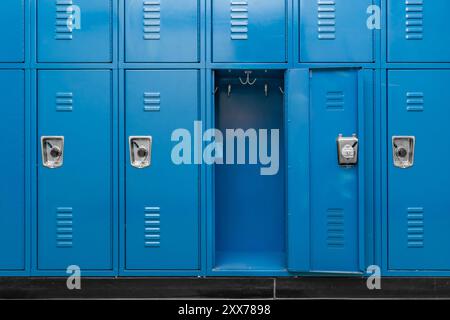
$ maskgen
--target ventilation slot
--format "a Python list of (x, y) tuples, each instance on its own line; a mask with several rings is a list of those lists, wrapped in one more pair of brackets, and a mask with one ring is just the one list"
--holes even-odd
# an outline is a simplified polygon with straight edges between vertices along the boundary
[(248, 1), (231, 1), (231, 40), (248, 40)]
[(68, 207), (61, 207), (56, 209), (57, 213), (56, 224), (57, 225), (56, 232), (56, 243), (57, 247), (64, 248), (69, 248), (73, 246), (73, 209)]
[(424, 248), (424, 208), (408, 208), (407, 213), (407, 243), (409, 248)]
[(161, 36), (160, 35), (161, 27), (160, 1), (144, 1), (143, 6), (143, 24), (144, 40), (160, 40)]
[(406, 0), (405, 2), (406, 6), (405, 11), (406, 9), (406, 22), (405, 31), (406, 35), (405, 36), (407, 40), (423, 40), (423, 0)]
[(73, 40), (73, 27), (72, 29), (74, 18), (74, 13), (73, 4), (72, 0), (56, 0), (56, 13), (55, 40)]
[(407, 92), (406, 97), (407, 111), (412, 112), (420, 112), (424, 111), (424, 93), (422, 92)]
[(327, 212), (327, 246), (330, 248), (344, 248), (345, 243), (344, 242), (344, 211), (341, 209), (329, 209)]
[(326, 95), (326, 108), (332, 110), (343, 110), (344, 108), (344, 94), (341, 90), (337, 92), (328, 92)]
[(144, 111), (149, 112), (151, 112), (160, 111), (161, 101), (159, 92), (153, 92), (155, 93), (150, 92), (146, 92), (145, 94), (144, 92)]
[(145, 220), (144, 238), (145, 236), (144, 243), (145, 247), (150, 247), (148, 248), (156, 247), (160, 247), (161, 242), (160, 241), (161, 234), (160, 229), (160, 207), (145, 207), (145, 215), (144, 222)]
[(61, 112), (69, 112), (73, 111), (73, 93), (71, 92), (58, 92), (56, 95), (56, 111)]
[(332, 40), (336, 39), (336, 12), (335, 1), (329, 0), (320, 0), (316, 3), (318, 3), (318, 40)]

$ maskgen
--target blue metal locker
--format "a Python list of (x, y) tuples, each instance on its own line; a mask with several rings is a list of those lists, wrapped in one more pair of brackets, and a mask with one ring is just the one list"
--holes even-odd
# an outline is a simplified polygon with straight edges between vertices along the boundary
[(78, 265), (83, 271), (96, 270), (111, 270), (113, 265), (112, 241), (113, 237), (112, 204), (112, 164), (113, 160), (112, 149), (112, 71), (43, 70), (38, 72), (38, 128), (39, 148), (38, 164), (37, 261), (38, 270), (64, 270), (70, 265)]
[[(126, 139), (127, 143), (126, 158), (126, 185), (125, 250), (126, 254), (125, 269), (130, 270), (198, 270), (200, 266), (200, 166), (195, 164), (176, 165), (171, 157), (172, 149), (176, 143), (171, 141), (172, 134), (175, 129), (181, 129), (188, 133), (192, 131), (195, 121), (199, 119), (200, 107), (199, 83), (200, 75), (198, 70), (158, 70), (140, 71), (126, 71)], [(141, 160), (147, 160), (140, 164), (133, 163), (133, 157), (139, 157), (139, 152), (143, 152)], [(193, 139), (187, 143), (194, 143)]]
[(24, 99), (25, 87), (24, 70), (0, 70), (0, 97), (1, 101), (0, 112), (0, 143), (2, 150), (2, 155), (0, 159), (0, 199), (0, 271), (25, 270), (25, 154), (25, 103)]
[(300, 3), (300, 62), (373, 62), (373, 40), (374, 32), (367, 27), (367, 9), (373, 4), (373, 0), (334, 0), (330, 1), (316, 0), (298, 0)]
[(254, 62), (279, 63), (286, 62), (287, 58), (287, 1), (283, 0), (238, 0), (212, 0), (212, 24), (213, 62)]
[[(370, 72), (353, 69), (290, 70), (287, 77), (288, 103), (287, 107), (288, 137), (288, 165), (290, 169), (288, 175), (288, 233), (289, 239), (288, 266), (290, 271), (315, 272), (343, 272), (355, 273), (362, 272), (364, 265), (364, 217), (365, 213), (364, 204), (364, 111), (367, 107), (364, 103), (364, 82)], [(352, 148), (357, 162), (350, 165), (338, 163), (342, 152), (337, 145), (340, 135), (353, 142), (346, 148)]]
[(140, 0), (125, 0), (125, 52), (127, 62), (199, 62), (199, 52), (200, 0), (184, 0), (181, 6), (179, 0), (158, 0), (154, 1)]
[(2, 0), (0, 3), (0, 41), (2, 44), (0, 47), (0, 62), (24, 62), (25, 24), (25, 7), (24, 0)]
[[(393, 70), (388, 72), (388, 142), (388, 222), (388, 269), (393, 270), (420, 270), (427, 271), (450, 270), (450, 252), (448, 248), (450, 241), (450, 217), (449, 213), (450, 203), (448, 192), (450, 185), (450, 171), (444, 163), (450, 156), (450, 147), (448, 127), (450, 112), (448, 105), (450, 94), (448, 87), (450, 80), (450, 70)], [(404, 163), (399, 164), (393, 161), (400, 156), (408, 157)], [(410, 145), (403, 145), (401, 139), (414, 139)]]
[(113, 0), (57, 0), (53, 1), (43, 0), (37, 0), (37, 54), (39, 62), (84, 62), (88, 63), (99, 62), (112, 62), (112, 10)]
[(450, 62), (450, 47), (448, 43), (449, 38), (446, 26), (450, 9), (450, 1), (446, 0), (416, 0), (408, 1), (388, 0), (388, 62)]

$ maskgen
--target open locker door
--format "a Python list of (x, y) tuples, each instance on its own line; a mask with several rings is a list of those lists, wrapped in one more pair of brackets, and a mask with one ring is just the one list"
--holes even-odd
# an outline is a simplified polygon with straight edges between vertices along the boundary
[(348, 69), (310, 69), (289, 70), (286, 75), (286, 85), (287, 91), (286, 102), (288, 162), (288, 267), (290, 272), (308, 272), (358, 274), (365, 271), (365, 235), (364, 148), (365, 141), (364, 132), (364, 83), (371, 78), (372, 71)]

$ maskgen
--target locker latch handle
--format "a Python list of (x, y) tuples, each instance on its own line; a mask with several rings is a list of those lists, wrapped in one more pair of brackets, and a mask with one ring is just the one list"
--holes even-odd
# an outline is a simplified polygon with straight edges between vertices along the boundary
[(394, 166), (403, 169), (411, 168), (414, 164), (414, 160), (415, 146), (416, 138), (413, 136), (393, 136), (392, 139), (393, 154), (393, 158)]
[(42, 136), (41, 139), (41, 144), (42, 158), (43, 166), (48, 168), (53, 169), (59, 168), (63, 166), (64, 158), (64, 136)]
[(129, 136), (130, 161), (132, 166), (136, 168), (141, 169), (151, 166), (152, 136)]
[(350, 137), (345, 137), (340, 133), (337, 139), (338, 163), (340, 166), (349, 167), (357, 165), (358, 161), (358, 146), (359, 140), (355, 133)]

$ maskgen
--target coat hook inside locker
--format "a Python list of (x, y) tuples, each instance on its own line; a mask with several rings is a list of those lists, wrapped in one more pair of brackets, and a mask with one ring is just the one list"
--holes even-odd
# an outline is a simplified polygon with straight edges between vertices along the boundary
[(251, 86), (255, 84), (257, 80), (257, 78), (255, 78), (252, 80), (250, 80), (250, 76), (252, 73), (252, 71), (248, 71), (248, 70), (244, 72), (246, 75), (246, 79), (244, 82), (240, 76), (239, 79), (239, 80), (242, 85), (249, 85)]
[(230, 83), (228, 86), (227, 96), (230, 97), (231, 95), (232, 87)]
[(268, 97), (268, 84), (265, 84), (264, 87), (265, 96)]

